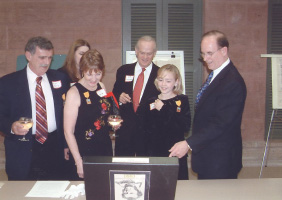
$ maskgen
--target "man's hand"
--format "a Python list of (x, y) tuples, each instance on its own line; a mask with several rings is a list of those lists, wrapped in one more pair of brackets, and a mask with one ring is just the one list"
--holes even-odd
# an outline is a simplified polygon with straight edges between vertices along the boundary
[(125, 104), (131, 102), (131, 97), (127, 94), (123, 92), (123, 94), (122, 92), (119, 98), (119, 102), (122, 102), (120, 103)]
[(15, 121), (12, 125), (12, 132), (16, 135), (26, 135), (28, 133), (29, 129), (24, 129), (24, 127), (19, 121)]
[(173, 156), (180, 158), (181, 158), (188, 152), (190, 148), (187, 142), (184, 140), (185, 141), (181, 141), (175, 144), (169, 151), (170, 152), (171, 152), (169, 156), (170, 157), (175, 157)]

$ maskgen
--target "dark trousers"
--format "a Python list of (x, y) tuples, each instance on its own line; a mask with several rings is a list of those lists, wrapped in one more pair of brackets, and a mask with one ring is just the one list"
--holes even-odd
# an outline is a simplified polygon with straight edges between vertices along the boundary
[(63, 178), (63, 149), (61, 148), (61, 144), (58, 143), (58, 135), (56, 131), (53, 132), (48, 134), (48, 137), (46, 141), (42, 144), (37, 141), (36, 140), (34, 135), (33, 137), (32, 160), (30, 173), (29, 174), (29, 180), (62, 180)]
[(189, 178), (188, 171), (187, 156), (186, 154), (185, 156), (179, 159), (179, 169), (178, 176), (178, 180), (188, 180)]
[(199, 180), (214, 179), (237, 179), (238, 177), (238, 173), (231, 172), (227, 174), (198, 174), (198, 178)]

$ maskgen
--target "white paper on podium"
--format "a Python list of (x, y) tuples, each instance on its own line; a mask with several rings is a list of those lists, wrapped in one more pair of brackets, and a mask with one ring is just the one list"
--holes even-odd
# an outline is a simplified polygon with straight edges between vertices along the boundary
[(27, 197), (39, 197), (56, 198), (60, 198), (70, 183), (69, 181), (37, 181), (33, 187), (28, 193), (26, 196)]
[(149, 158), (139, 158), (125, 157), (126, 158), (122, 157), (113, 157), (112, 160), (113, 163), (149, 163)]
[(0, 188), (5, 184), (2, 182), (0, 182)]

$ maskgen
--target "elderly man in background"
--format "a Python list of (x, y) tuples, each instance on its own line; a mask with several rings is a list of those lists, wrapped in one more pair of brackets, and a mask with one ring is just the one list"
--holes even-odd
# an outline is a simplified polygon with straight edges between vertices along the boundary
[(154, 84), (154, 81), (157, 76), (158, 67), (152, 62), (157, 50), (155, 39), (150, 36), (143, 36), (136, 42), (135, 50), (137, 59), (137, 63), (128, 64), (121, 66), (117, 71), (113, 92), (115, 96), (119, 99), (120, 107), (120, 114), (124, 121), (120, 129), (115, 133), (117, 134), (115, 146), (115, 156), (142, 156), (146, 155), (146, 149), (144, 139), (144, 132), (143, 128), (146, 124), (143, 124), (143, 107), (148, 98), (158, 95), (159, 93)]

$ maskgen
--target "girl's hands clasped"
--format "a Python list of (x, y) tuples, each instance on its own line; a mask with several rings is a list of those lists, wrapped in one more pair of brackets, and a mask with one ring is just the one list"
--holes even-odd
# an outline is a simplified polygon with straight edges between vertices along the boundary
[(155, 107), (159, 112), (161, 109), (164, 104), (160, 99), (156, 99), (155, 102)]

